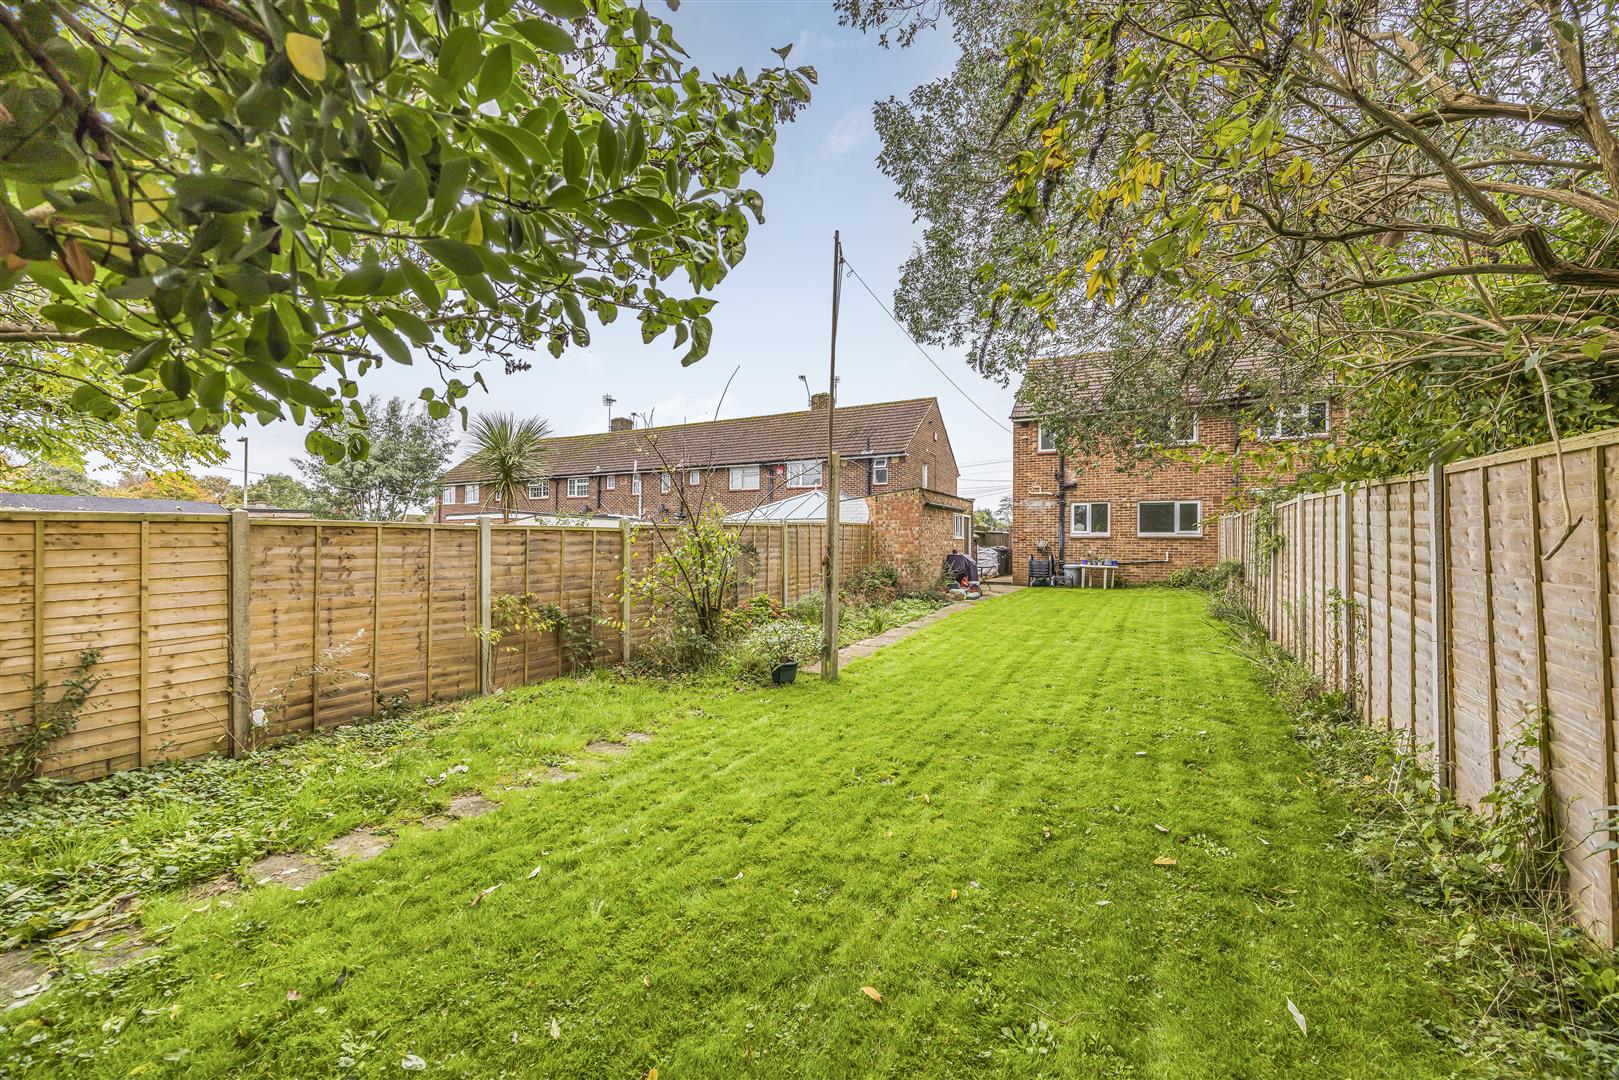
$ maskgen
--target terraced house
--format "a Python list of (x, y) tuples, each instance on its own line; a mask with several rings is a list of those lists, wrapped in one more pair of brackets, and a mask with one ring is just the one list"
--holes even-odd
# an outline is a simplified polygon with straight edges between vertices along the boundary
[[(752, 417), (652, 427), (634, 427), (628, 418), (613, 418), (608, 432), (552, 438), (545, 442), (542, 466), (510, 509), (514, 520), (566, 518), (604, 522), (621, 518), (669, 520), (714, 503), (731, 515), (759, 511), (762, 516), (780, 518), (780, 504), (787, 503), (796, 514), (805, 506), (824, 517), (824, 501), (798, 498), (825, 490), (828, 396), (818, 393), (805, 410)], [(839, 407), (836, 411), (836, 445), (842, 461), (843, 520), (869, 522), (880, 542), (898, 558), (931, 566), (954, 548), (970, 551), (972, 503), (957, 493), (958, 467), (937, 399), (932, 397)], [(500, 515), (502, 510), (465, 460), (446, 473), (435, 520), (453, 522)]]
[[(1156, 437), (1152, 444), (1195, 453), (1203, 447), (1231, 452), (1222, 463), (1202, 465), (1164, 455), (1115, 453), (1077, 454), (1062, 445), (1027, 402), (1020, 399), (1013, 411), (1013, 519), (1011, 538), (1014, 581), (1027, 584), (1031, 557), (1052, 558), (1058, 564), (1116, 559), (1124, 582), (1159, 581), (1178, 568), (1213, 565), (1219, 558), (1215, 519), (1244, 485), (1243, 454), (1257, 443), (1288, 442), (1312, 443), (1333, 439), (1338, 420), (1335, 403), (1324, 393), (1308, 394), (1292, 404), (1255, 416), (1239, 371), (1222, 390)], [(1110, 371), (1108, 356), (1096, 354), (1045, 361), (1063, 366), (1076, 395), (1100, 399)]]

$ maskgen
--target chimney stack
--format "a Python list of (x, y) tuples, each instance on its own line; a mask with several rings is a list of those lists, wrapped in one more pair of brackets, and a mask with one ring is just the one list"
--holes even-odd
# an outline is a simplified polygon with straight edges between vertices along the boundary
[(627, 417), (611, 417), (609, 431), (614, 432), (631, 430), (633, 427), (633, 418)]
[(826, 392), (819, 392), (811, 395), (810, 400), (810, 407), (811, 411), (817, 411), (827, 409), (830, 403), (830, 394)]

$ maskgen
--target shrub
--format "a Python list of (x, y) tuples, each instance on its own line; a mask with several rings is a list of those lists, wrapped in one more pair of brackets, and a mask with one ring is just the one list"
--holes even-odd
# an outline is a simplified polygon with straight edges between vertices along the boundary
[(874, 563), (862, 568), (852, 575), (843, 586), (842, 594), (850, 603), (875, 606), (888, 603), (900, 596), (902, 589), (901, 575), (896, 567)]
[(719, 654), (725, 638), (728, 610), (745, 570), (746, 551), (736, 531), (724, 527), (724, 508), (710, 503), (695, 514), (673, 526), (656, 523), (652, 526), (658, 552), (647, 575), (629, 587), (651, 602), (653, 639), (646, 656), (651, 664), (663, 670), (694, 670), (710, 664)]
[(1165, 581), (1170, 587), (1200, 589), (1213, 592), (1224, 589), (1229, 583), (1240, 582), (1243, 578), (1243, 568), (1241, 563), (1227, 560), (1219, 563), (1212, 567), (1186, 567), (1173, 571)]
[(819, 628), (797, 620), (784, 619), (759, 625), (740, 638), (727, 652), (728, 666), (735, 677), (758, 683), (769, 682), (776, 666), (785, 663), (802, 663), (816, 657), (822, 644)]

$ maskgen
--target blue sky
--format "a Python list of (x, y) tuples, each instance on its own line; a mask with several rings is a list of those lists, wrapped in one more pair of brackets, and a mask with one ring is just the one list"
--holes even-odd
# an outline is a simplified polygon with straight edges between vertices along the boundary
[[(769, 48), (794, 43), (790, 63), (816, 66), (821, 80), (810, 106), (780, 132), (774, 169), (757, 184), (765, 199), (765, 223), (751, 232), (746, 259), (715, 292), (714, 340), (707, 359), (683, 369), (669, 337), (643, 346), (634, 319), (593, 330), (593, 345), (555, 360), (542, 351), (533, 357), (533, 370), (506, 376), (493, 364), (484, 373), (493, 393), (474, 392), (470, 407), (542, 416), (562, 435), (604, 429), (603, 393), (618, 398), (615, 413), (654, 411), (658, 423), (711, 418), (729, 378), (720, 416), (743, 416), (805, 407), (802, 373), (821, 389), (826, 377), (833, 229), (841, 229), (847, 258), (888, 306), (900, 267), (921, 231), (875, 164), (879, 144), (871, 120), (871, 104), (949, 71), (956, 51), (947, 33), (930, 32), (909, 49), (881, 50), (874, 40), (838, 26), (830, 0), (684, 0), (677, 12), (658, 11), (704, 72), (756, 69), (776, 62)], [(976, 375), (956, 352), (928, 349), (935, 360), (995, 421), (988, 419), (936, 372), (853, 278), (845, 280), (839, 340), (840, 402), (848, 404), (927, 395), (939, 397), (963, 477), (960, 492), (991, 508), (1010, 488), (1010, 436), (1000, 427), (1012, 405), (1012, 392)], [(249, 436), (250, 470), (292, 472), (291, 458), (302, 454), (302, 431), (289, 423), (235, 432)], [(365, 391), (415, 397), (427, 369), (392, 367), (366, 380)], [(239, 447), (232, 441), (233, 462), (215, 471), (240, 478)]]

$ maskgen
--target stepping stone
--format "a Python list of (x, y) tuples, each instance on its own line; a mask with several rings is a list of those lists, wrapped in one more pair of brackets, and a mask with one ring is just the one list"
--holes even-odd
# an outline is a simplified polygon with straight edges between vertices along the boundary
[(335, 838), (325, 845), (324, 850), (341, 859), (348, 859), (356, 861), (367, 861), (384, 853), (393, 843), (392, 837), (375, 830), (361, 828)]
[(204, 900), (241, 891), (241, 883), (232, 877), (224, 876), (202, 884), (193, 889), (190, 894), (193, 899)]
[(453, 820), (462, 820), (482, 816), (498, 809), (500, 804), (475, 793), (465, 793), (452, 797), (446, 812)]
[(304, 888), (327, 873), (326, 869), (302, 853), (288, 853), (268, 856), (250, 865), (244, 874), (250, 883), (261, 886), (280, 885), (296, 891)]
[(600, 740), (594, 740), (586, 744), (586, 749), (593, 753), (608, 756), (621, 756), (628, 753), (630, 748), (627, 744), (614, 741)]
[(576, 772), (571, 772), (552, 766), (547, 768), (546, 772), (542, 778), (545, 783), (564, 783), (578, 779), (583, 775)]
[(109, 971), (156, 952), (157, 946), (140, 935), (135, 929), (126, 927), (101, 931), (84, 940), (78, 947), (91, 956), (90, 967), (97, 972)]
[(50, 969), (32, 959), (30, 950), (25, 948), (0, 953), (0, 1009), (10, 1009), (25, 1005), (44, 992), (53, 977)]
[(637, 732), (632, 731), (622, 736), (627, 743), (636, 744), (642, 744), (650, 742), (653, 738), (649, 733)]

